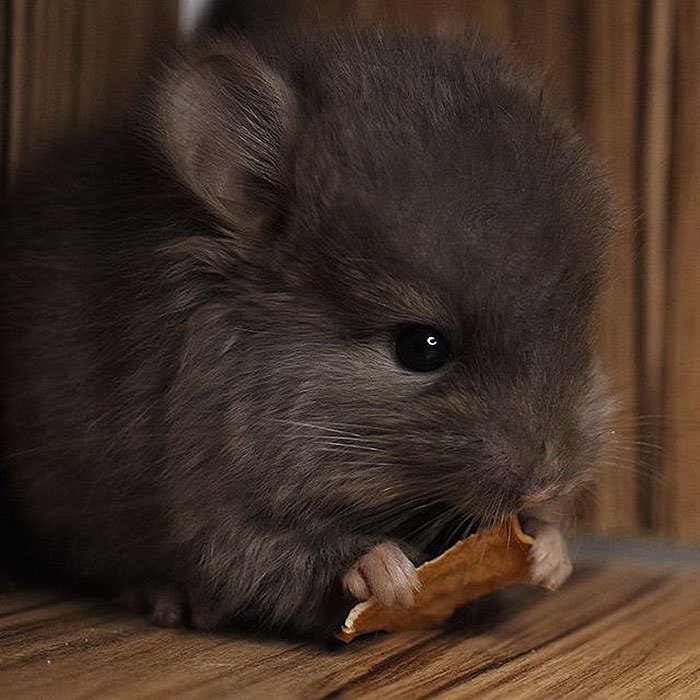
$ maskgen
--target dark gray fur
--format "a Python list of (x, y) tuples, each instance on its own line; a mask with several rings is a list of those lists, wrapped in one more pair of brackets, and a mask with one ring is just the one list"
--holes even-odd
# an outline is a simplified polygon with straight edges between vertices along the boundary
[[(522, 509), (537, 493), (561, 498), (589, 480), (606, 433), (607, 403), (590, 349), (590, 318), (613, 218), (608, 190), (582, 141), (533, 80), (505, 57), (472, 38), (445, 40), (392, 33), (346, 31), (324, 36), (278, 35), (207, 42), (172, 63), (134, 127), (69, 144), (27, 179), (14, 201), (3, 254), (3, 475), (21, 520), (43, 560), (77, 578), (119, 589), (171, 590), (188, 600), (197, 626), (215, 629), (241, 620), (304, 633), (326, 633), (341, 574), (373, 544), (401, 533), (411, 551), (420, 552), (431, 531), (470, 513), (487, 519)], [(435, 373), (415, 374), (400, 368), (393, 354), (393, 332), (404, 322), (434, 323), (452, 342), (456, 360)], [(423, 509), (440, 517), (417, 532), (400, 528)]]

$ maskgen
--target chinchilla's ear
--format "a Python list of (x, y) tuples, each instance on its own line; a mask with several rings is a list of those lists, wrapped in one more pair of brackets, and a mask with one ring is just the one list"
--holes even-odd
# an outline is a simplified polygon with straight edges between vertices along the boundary
[(174, 66), (166, 76), (155, 103), (157, 139), (184, 184), (215, 214), (234, 230), (250, 234), (260, 230), (277, 212), (285, 197), (295, 125), (295, 101), (291, 90), (280, 75), (266, 65), (251, 46), (241, 40), (234, 42), (218, 42), (199, 47)]

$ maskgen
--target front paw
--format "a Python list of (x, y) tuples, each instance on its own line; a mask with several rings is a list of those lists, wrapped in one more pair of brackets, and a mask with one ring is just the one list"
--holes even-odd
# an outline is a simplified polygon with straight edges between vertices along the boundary
[(413, 604), (414, 593), (420, 588), (420, 583), (414, 566), (399, 547), (391, 542), (382, 542), (371, 549), (357, 560), (343, 576), (343, 585), (346, 591), (358, 599), (363, 601), (373, 596), (383, 607), (396, 603), (409, 607)]
[(523, 526), (525, 531), (535, 539), (530, 554), (530, 575), (533, 582), (552, 590), (559, 588), (566, 580), (572, 572), (572, 565), (565, 540), (558, 528), (550, 523), (535, 518), (526, 520)]

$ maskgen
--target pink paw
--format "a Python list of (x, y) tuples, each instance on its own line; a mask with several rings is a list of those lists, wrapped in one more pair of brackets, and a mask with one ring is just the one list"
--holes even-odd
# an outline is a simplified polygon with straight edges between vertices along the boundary
[(375, 546), (359, 558), (343, 577), (343, 587), (358, 600), (366, 600), (372, 596), (382, 605), (387, 606), (397, 602), (407, 607), (412, 606), (414, 594), (421, 586), (414, 566), (398, 546), (390, 542), (384, 542)]
[(556, 526), (538, 519), (528, 519), (524, 525), (525, 531), (532, 536), (535, 540), (530, 553), (530, 571), (532, 581), (551, 590), (559, 588), (566, 580), (572, 572), (572, 565), (564, 538)]

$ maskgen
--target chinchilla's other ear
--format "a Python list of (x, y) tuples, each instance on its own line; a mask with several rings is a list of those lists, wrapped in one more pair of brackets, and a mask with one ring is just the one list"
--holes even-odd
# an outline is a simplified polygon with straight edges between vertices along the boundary
[(214, 42), (200, 47), (174, 65), (166, 75), (155, 101), (156, 138), (184, 184), (216, 215), (237, 232), (250, 235), (256, 233), (277, 213), (285, 198), (295, 126), (295, 101), (291, 90), (280, 75), (267, 66), (251, 46), (241, 39), (235, 42)]

